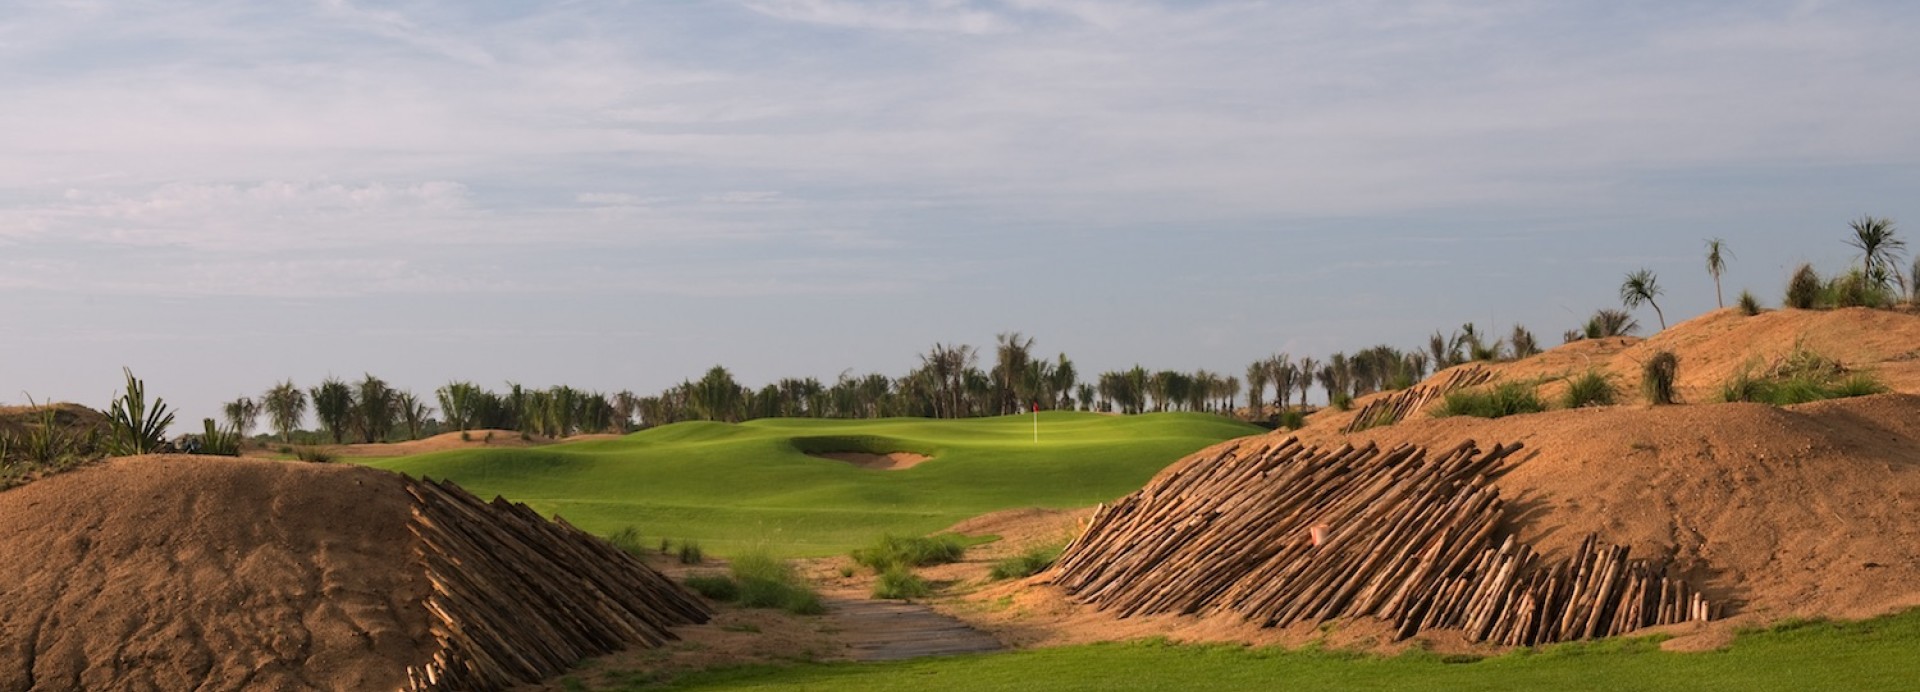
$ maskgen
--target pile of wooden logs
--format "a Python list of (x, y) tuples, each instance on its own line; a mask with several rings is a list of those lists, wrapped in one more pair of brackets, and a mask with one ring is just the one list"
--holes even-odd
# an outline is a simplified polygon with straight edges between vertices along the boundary
[(1230, 612), (1269, 627), (1365, 616), (1393, 622), (1403, 639), (1428, 628), (1461, 629), (1470, 640), (1525, 645), (1613, 635), (1648, 626), (1708, 618), (1714, 613), (1706, 600), (1657, 561), (1630, 560), (1625, 547), (1602, 546), (1590, 535), (1577, 556), (1550, 564), (1511, 536), (1500, 537), (1504, 504), (1490, 481), (1519, 446), (1497, 446), (1483, 453), (1472, 441), (1434, 456), (1419, 447), (1308, 449), (1294, 439), (1255, 438), (1187, 460), (1163, 473), (1145, 488), (1099, 510), (1046, 576), (1082, 602), (1125, 616)]
[(539, 681), (568, 669), (583, 659), (634, 645), (657, 646), (676, 638), (666, 627), (705, 622), (711, 613), (701, 601), (632, 556), (557, 518), (550, 522), (526, 506), (500, 499), (485, 503), (451, 482), (409, 479), (408, 490), (416, 500), (411, 523), (431, 589), (424, 599), (437, 649), (430, 662), (409, 668), (410, 690), (496, 690)]
[(1455, 368), (1435, 381), (1416, 385), (1387, 396), (1375, 398), (1360, 409), (1342, 431), (1349, 434), (1370, 428), (1396, 423), (1423, 410), (1437, 399), (1452, 391), (1484, 384), (1492, 378), (1492, 371), (1478, 366)]

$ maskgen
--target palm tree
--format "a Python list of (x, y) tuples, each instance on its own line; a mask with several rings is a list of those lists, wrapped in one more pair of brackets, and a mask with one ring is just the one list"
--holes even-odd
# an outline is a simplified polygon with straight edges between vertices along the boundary
[(248, 437), (252, 428), (256, 424), (260, 410), (260, 404), (247, 397), (243, 397), (224, 405), (224, 411), (227, 421), (243, 440)]
[(1666, 327), (1663, 313), (1653, 298), (1663, 293), (1657, 282), (1657, 276), (1649, 269), (1643, 268), (1627, 275), (1620, 288), (1620, 297), (1625, 307), (1629, 309), (1637, 308), (1643, 302), (1652, 306), (1655, 310), (1663, 331)]
[(358, 386), (358, 392), (355, 398), (355, 423), (361, 432), (364, 443), (372, 443), (384, 441), (392, 430), (397, 411), (396, 393), (386, 382), (370, 374), (366, 374)]
[(411, 391), (401, 391), (397, 397), (397, 410), (402, 420), (408, 429), (409, 439), (419, 439), (421, 435), (421, 428), (423, 424), (433, 413), (433, 408), (417, 398)]
[(1258, 360), (1249, 365), (1246, 370), (1246, 384), (1248, 395), (1248, 408), (1249, 416), (1254, 419), (1261, 419), (1264, 406), (1264, 391), (1269, 382), (1269, 373), (1264, 360)]
[(1304, 408), (1307, 404), (1308, 395), (1315, 379), (1314, 374), (1319, 364), (1311, 356), (1302, 356), (1296, 365), (1297, 375), (1294, 379), (1294, 384), (1298, 388), (1300, 396), (1300, 405)]
[(329, 377), (320, 385), (310, 390), (314, 411), (320, 425), (333, 439), (335, 444), (342, 443), (349, 428), (354, 420), (356, 408), (352, 386), (336, 378)]
[(1724, 239), (1714, 238), (1707, 241), (1708, 254), (1706, 260), (1706, 269), (1714, 279), (1716, 290), (1716, 300), (1718, 307), (1724, 308), (1724, 302), (1722, 297), (1721, 278), (1726, 268), (1725, 259), (1733, 256), (1731, 252), (1726, 249)]
[(1846, 241), (1849, 245), (1861, 251), (1862, 266), (1866, 276), (1874, 285), (1884, 288), (1900, 278), (1897, 262), (1904, 249), (1904, 242), (1894, 237), (1895, 230), (1891, 219), (1864, 216), (1850, 223), (1854, 236)]
[(264, 405), (274, 428), (279, 434), (283, 443), (290, 442), (290, 434), (297, 427), (305, 412), (307, 401), (305, 394), (289, 380), (269, 389), (263, 396)]
[(1024, 336), (1017, 331), (997, 334), (996, 363), (993, 373), (998, 392), (995, 405), (1001, 415), (1019, 412), (1021, 401), (1025, 394), (1022, 380), (1028, 369), (1034, 338)]

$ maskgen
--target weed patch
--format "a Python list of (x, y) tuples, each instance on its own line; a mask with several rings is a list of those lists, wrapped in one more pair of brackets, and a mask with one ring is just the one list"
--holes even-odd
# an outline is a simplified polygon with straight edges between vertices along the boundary
[(1545, 406), (1532, 386), (1518, 382), (1501, 383), (1491, 389), (1462, 390), (1448, 393), (1434, 415), (1438, 417), (1459, 416), (1469, 416), (1485, 418), (1497, 418), (1512, 415), (1545, 411)]

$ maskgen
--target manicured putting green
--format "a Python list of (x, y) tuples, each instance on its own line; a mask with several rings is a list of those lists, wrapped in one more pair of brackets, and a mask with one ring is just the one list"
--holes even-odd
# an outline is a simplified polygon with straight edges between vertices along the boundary
[[(1482, 660), (1447, 659), (1423, 652), (1394, 657), (1227, 646), (1185, 646), (1162, 643), (1120, 643), (875, 664), (841, 664), (743, 668), (691, 674), (659, 689), (712, 691), (771, 690), (858, 692), (945, 690), (952, 691), (1038, 689), (1070, 691), (1143, 690), (1486, 690), (1490, 691), (1581, 690), (1711, 691), (1750, 692), (1821, 690), (1877, 691), (1914, 690), (1920, 679), (1920, 611), (1856, 623), (1802, 623), (1740, 636), (1726, 651), (1668, 654), (1647, 638), (1559, 646)], [(582, 671), (570, 676), (598, 682), (622, 680), (618, 671)]]
[[(1262, 430), (1214, 415), (1185, 413), (1114, 416), (1069, 412), (1039, 413), (1039, 442), (1034, 442), (1033, 415), (957, 420), (897, 419), (869, 420), (767, 419), (738, 424), (699, 422), (670, 425), (614, 439), (531, 448), (474, 449), (364, 462), (372, 466), (455, 481), (481, 496), (503, 495), (602, 535), (633, 525), (651, 543), (663, 538), (699, 541), (706, 551), (723, 555), (757, 545), (794, 557), (840, 553), (886, 532), (923, 534), (985, 512), (1018, 507), (1079, 507), (1110, 500), (1140, 488), (1152, 475), (1196, 449)], [(806, 455), (801, 451), (916, 452), (933, 458), (906, 470), (877, 471)]]

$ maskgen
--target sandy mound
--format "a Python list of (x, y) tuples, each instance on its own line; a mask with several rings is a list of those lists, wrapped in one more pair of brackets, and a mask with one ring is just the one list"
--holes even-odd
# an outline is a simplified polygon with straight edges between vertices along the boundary
[(1782, 408), (1753, 404), (1605, 408), (1550, 412), (1491, 420), (1423, 417), (1345, 437), (1318, 430), (1302, 436), (1309, 443), (1449, 444), (1465, 439), (1525, 443), (1523, 459), (1494, 483), (1514, 506), (1516, 535), (1552, 556), (1566, 556), (1589, 531), (1644, 556), (1672, 550), (1679, 565), (1715, 600), (1730, 603), (1731, 611), (1762, 620), (1796, 616), (1866, 617), (1920, 604), (1920, 395), (1889, 394)]
[[(640, 608), (618, 592), (647, 577), (612, 558), (583, 555), (601, 542), (573, 539), (570, 529), (457, 497), (453, 491), (367, 468), (166, 455), (119, 459), (0, 493), (0, 576), (0, 689), (400, 689), (432, 667), (440, 677), (486, 664), (488, 618), (501, 616), (503, 606), (475, 596), (486, 593), (573, 608), (574, 626), (508, 619), (517, 629), (556, 632), (550, 658), (578, 650), (587, 624), (622, 622), (602, 613)], [(593, 587), (539, 575), (547, 571), (594, 575)], [(535, 540), (567, 556), (536, 556)], [(440, 562), (463, 562), (457, 578)], [(553, 586), (579, 589), (585, 597), (573, 598)]]
[[(1629, 401), (1638, 401), (1642, 367), (1656, 351), (1673, 351), (1679, 360), (1675, 386), (1682, 402), (1703, 403), (1719, 400), (1721, 386), (1745, 368), (1762, 368), (1802, 347), (1837, 361), (1849, 369), (1869, 371), (1894, 392), (1920, 393), (1920, 313), (1856, 308), (1818, 311), (1776, 310), (1749, 317), (1733, 309), (1718, 310), (1686, 321), (1648, 338), (1626, 337), (1577, 341), (1522, 360), (1500, 363), (1470, 363), (1433, 375), (1423, 385), (1439, 385), (1465, 370), (1488, 370), (1492, 382), (1523, 381), (1539, 383), (1539, 393), (1551, 402), (1565, 391), (1565, 379), (1595, 369), (1608, 373)], [(1351, 412), (1324, 409), (1309, 417), (1307, 430), (1341, 429), (1349, 425), (1370, 402), (1398, 394), (1385, 391), (1360, 398)]]
[(913, 467), (930, 459), (929, 456), (907, 452), (897, 452), (882, 454), (855, 452), (807, 452), (808, 456), (844, 462), (862, 468), (872, 470), (902, 470)]

